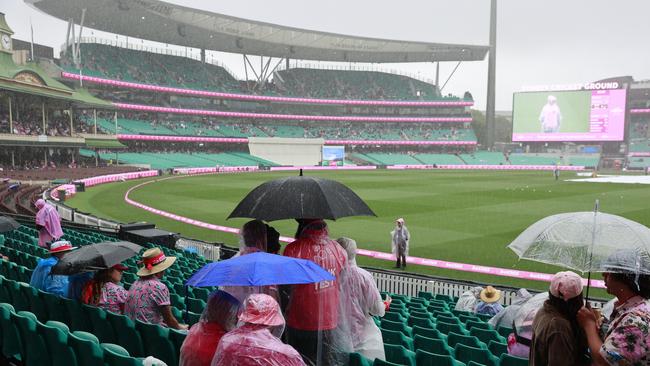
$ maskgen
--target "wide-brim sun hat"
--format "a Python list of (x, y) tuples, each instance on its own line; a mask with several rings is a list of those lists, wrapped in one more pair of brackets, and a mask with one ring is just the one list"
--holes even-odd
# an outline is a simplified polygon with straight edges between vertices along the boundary
[(71, 243), (72, 242), (70, 242), (66, 240), (61, 240), (55, 242), (50, 245), (49, 253), (52, 254), (67, 252), (72, 250), (77, 249), (77, 247), (73, 247)]
[(145, 251), (142, 255), (142, 260), (141, 262), (144, 266), (137, 271), (136, 275), (142, 277), (149, 276), (154, 274), (159, 273), (169, 268), (176, 261), (176, 257), (169, 256), (165, 256), (164, 252), (159, 248), (153, 248)]
[(482, 302), (489, 303), (493, 303), (499, 301), (501, 297), (501, 291), (496, 289), (492, 286), (488, 286), (482, 290), (480, 294), (480, 298)]
[(280, 326), (286, 324), (277, 301), (271, 296), (264, 294), (250, 294), (244, 302), (243, 310), (239, 317), (240, 322), (248, 323), (271, 326)]

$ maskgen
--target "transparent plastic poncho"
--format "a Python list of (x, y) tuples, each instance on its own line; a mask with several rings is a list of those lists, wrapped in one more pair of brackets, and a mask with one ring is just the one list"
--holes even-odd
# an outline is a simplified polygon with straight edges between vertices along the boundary
[(211, 364), (213, 366), (300, 366), (304, 365), (302, 358), (294, 348), (282, 342), (277, 336), (283, 332), (284, 320), (278, 304), (272, 297), (264, 294), (252, 294), (246, 300), (242, 312), (239, 318), (241, 325), (223, 336), (220, 341)]
[(357, 246), (354, 240), (347, 238), (341, 238), (336, 241), (346, 250), (348, 257), (348, 265), (341, 279), (341, 293), (342, 307), (339, 319), (339, 328), (348, 327), (350, 334), (352, 351), (357, 352), (371, 360), (378, 358), (385, 361), (385, 355), (382, 335), (380, 330), (374, 321), (373, 316), (383, 317), (385, 313), (385, 305), (372, 275), (367, 271), (357, 266), (356, 259), (356, 252)]
[(238, 320), (238, 316), (241, 306), (239, 301), (224, 291), (216, 291), (210, 295), (206, 306), (198, 322), (191, 327), (185, 340), (180, 350), (180, 366), (206, 366), (210, 365), (220, 340), (226, 333), (236, 327)]
[(479, 300), (480, 293), (484, 287), (476, 286), (462, 293), (457, 302), (454, 310), (464, 311), (475, 312), (477, 304)]
[(348, 325), (340, 319), (346, 319), (345, 310), (341, 293), (341, 284), (346, 275), (347, 259), (347, 254), (340, 245), (329, 237), (326, 223), (322, 220), (301, 220), (296, 240), (288, 245), (285, 249), (283, 255), (296, 258), (311, 260), (336, 277), (334, 281), (322, 281), (318, 283), (295, 285), (290, 286), (290, 291), (286, 310), (287, 324), (287, 341), (300, 352), (303, 357), (316, 365), (338, 365), (347, 360), (348, 355), (352, 348), (352, 343)]

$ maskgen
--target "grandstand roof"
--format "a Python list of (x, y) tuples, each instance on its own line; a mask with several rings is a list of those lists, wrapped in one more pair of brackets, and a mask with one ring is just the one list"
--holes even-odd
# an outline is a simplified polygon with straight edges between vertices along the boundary
[(155, 0), (122, 0), (116, 1), (94, 0), (23, 0), (27, 3), (46, 13), (66, 21), (71, 18), (79, 25), (81, 16), (81, 9), (86, 9), (85, 26), (99, 30), (159, 42), (204, 49), (243, 54), (307, 60), (347, 62), (391, 63), (396, 62), (471, 61), (483, 60), (488, 50), (487, 46), (402, 41), (352, 36), (295, 28), (243, 19)]

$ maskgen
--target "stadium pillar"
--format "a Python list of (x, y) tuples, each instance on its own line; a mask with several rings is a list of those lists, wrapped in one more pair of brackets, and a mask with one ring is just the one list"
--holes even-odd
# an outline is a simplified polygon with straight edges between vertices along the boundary
[[(10, 134), (13, 134), (13, 126), (12, 107), (12, 103), (11, 96), (8, 96), (8, 100), (9, 116), (9, 122)], [(13, 155), (13, 152), (12, 153)]]
[(46, 127), (45, 103), (46, 102), (42, 101), (42, 117), (43, 133), (44, 135), (48, 134), (46, 133), (47, 131)]
[(490, 21), (490, 32), (489, 36), (490, 42), (489, 46), (488, 69), (488, 77), (486, 109), (486, 144), (488, 148), (493, 148), (495, 137), (495, 80), (496, 46), (496, 40), (497, 4), (497, 0), (491, 0)]
[(290, 65), (290, 60), (291, 59), (287, 58), (285, 60), (285, 70), (288, 70)]
[(72, 137), (74, 133), (73, 116), (73, 112), (72, 108), (70, 108), (69, 113), (70, 125), (71, 137)]
[(117, 111), (115, 111), (114, 116), (115, 133), (116, 136), (118, 133), (118, 126)]
[(93, 109), (94, 121), (94, 133), (96, 136), (97, 132), (97, 113), (96, 109)]
[(436, 88), (440, 89), (439, 83), (439, 79), (440, 65), (440, 61), (436, 62), (435, 79), (435, 84)]

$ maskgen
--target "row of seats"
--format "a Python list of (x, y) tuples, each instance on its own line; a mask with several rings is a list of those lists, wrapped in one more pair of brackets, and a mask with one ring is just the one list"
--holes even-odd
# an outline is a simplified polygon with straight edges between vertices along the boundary
[[(168, 364), (177, 364), (180, 346), (186, 334), (161, 326), (132, 320), (126, 316), (105, 311), (100, 308), (83, 304), (71, 299), (64, 298), (38, 290), (23, 282), (16, 281), (0, 275), (0, 302), (11, 304), (16, 311), (28, 311), (33, 314), (35, 319), (56, 321), (66, 325), (70, 330), (92, 333), (101, 343), (114, 343), (126, 349), (129, 355), (140, 357), (153, 356), (164, 361)], [(0, 263), (1, 268), (8, 266), (8, 262), (4, 261)], [(12, 353), (3, 351), (6, 357), (11, 357)], [(9, 347), (5, 342), (3, 337), (3, 347)], [(98, 363), (85, 363), (90, 366)]]
[(478, 364), (494, 366), (503, 365), (527, 365), (527, 360), (509, 356), (507, 352), (506, 338), (513, 330), (506, 327), (493, 328), (488, 322), (490, 316), (461, 311), (453, 310), (457, 299), (452, 296), (422, 292), (416, 297), (411, 297), (382, 293), (383, 298), (389, 296), (393, 299), (389, 309), (383, 318), (376, 320), (382, 333), (388, 364), (413, 365), (427, 364), (436, 365), (440, 364), (459, 365), (474, 362)]
[[(151, 152), (133, 153), (125, 152), (117, 154), (108, 152), (98, 154), (102, 160), (114, 160), (117, 156), (120, 162), (127, 164), (144, 164), (149, 165), (153, 169), (169, 169), (177, 167), (192, 167), (223, 166), (277, 166), (276, 163), (244, 153), (235, 152), (223, 153), (157, 153)], [(90, 150), (80, 149), (80, 155), (88, 157), (94, 157), (95, 152)]]

